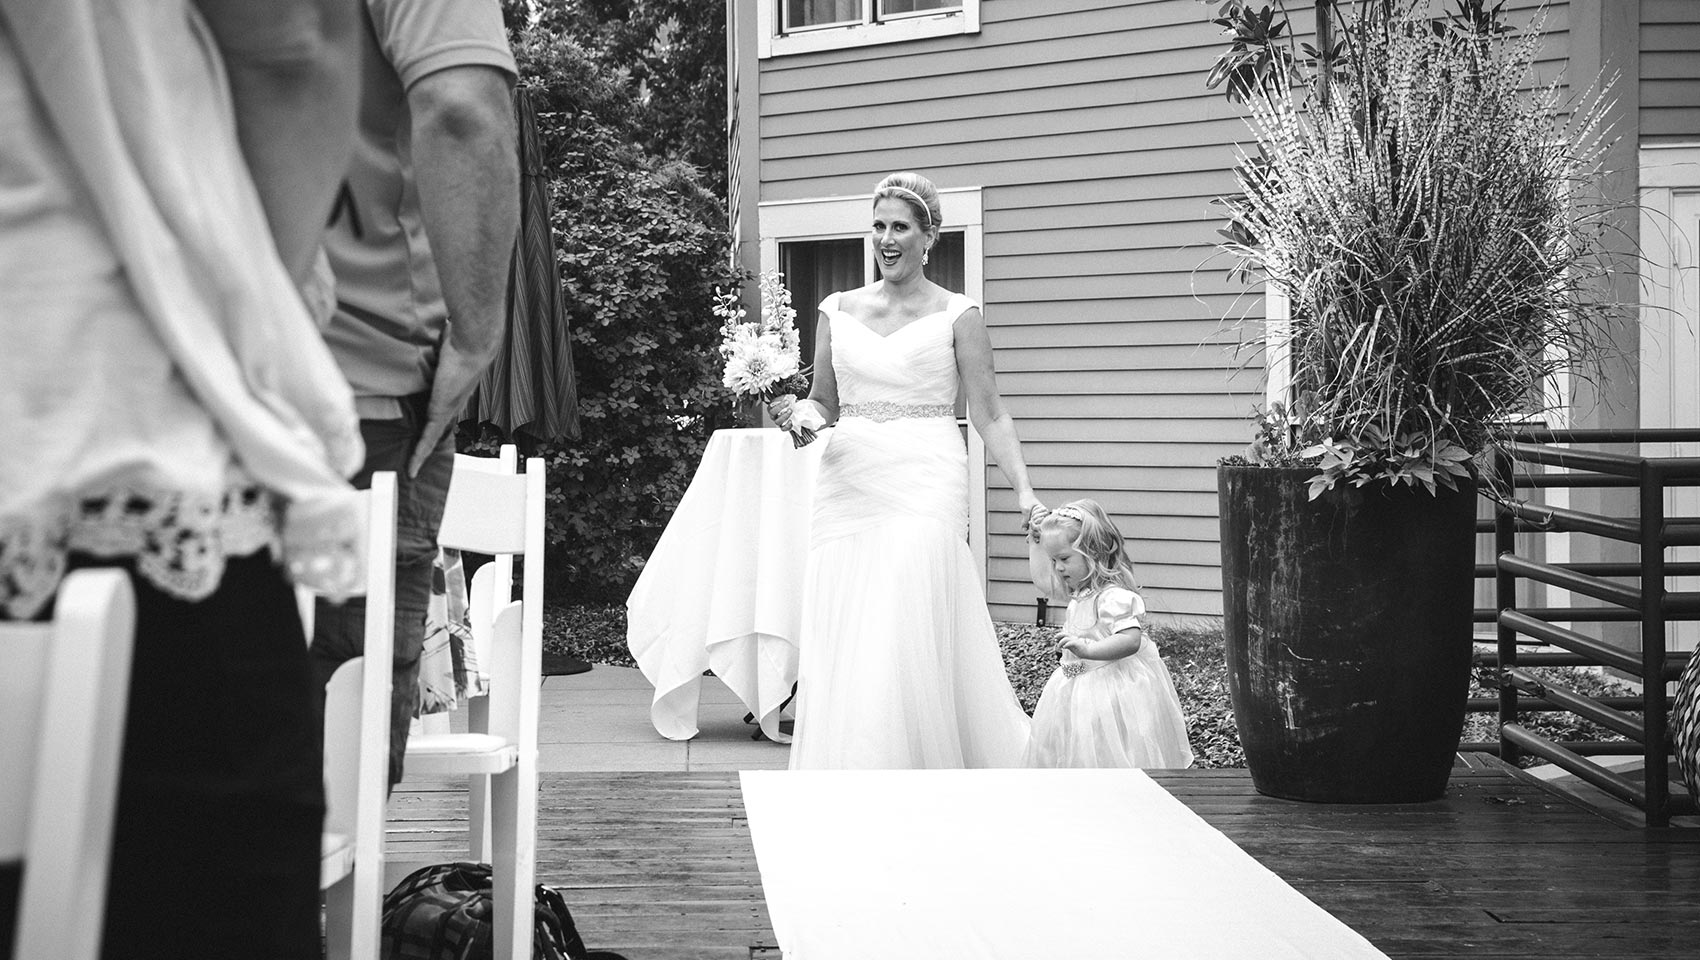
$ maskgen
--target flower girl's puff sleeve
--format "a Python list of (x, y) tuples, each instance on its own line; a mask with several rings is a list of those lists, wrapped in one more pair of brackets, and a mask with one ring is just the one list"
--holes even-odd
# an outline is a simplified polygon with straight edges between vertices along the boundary
[(1137, 593), (1122, 587), (1111, 586), (1104, 589), (1099, 596), (1097, 605), (1098, 621), (1107, 636), (1112, 636), (1125, 630), (1141, 627), (1141, 617), (1146, 613), (1142, 600)]

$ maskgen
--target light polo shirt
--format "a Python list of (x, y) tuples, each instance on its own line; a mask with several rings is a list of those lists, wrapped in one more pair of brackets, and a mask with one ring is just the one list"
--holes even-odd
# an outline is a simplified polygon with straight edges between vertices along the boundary
[(514, 77), (517, 73), (497, 0), (366, 0), (367, 21), (358, 129), (349, 167), (326, 233), (325, 249), (335, 274), (337, 307), (324, 335), (355, 394), (358, 411), (368, 419), (400, 416), (398, 399), (428, 390), (448, 315), (421, 215), (410, 155), (408, 89), (421, 78), (447, 68), (487, 65)]

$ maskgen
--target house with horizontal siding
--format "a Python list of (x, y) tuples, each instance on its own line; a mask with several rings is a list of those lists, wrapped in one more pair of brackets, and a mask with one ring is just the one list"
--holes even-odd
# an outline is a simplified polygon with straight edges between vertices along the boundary
[[(808, 307), (830, 292), (874, 279), (868, 224), (869, 197), (883, 175), (906, 168), (929, 176), (943, 191), (945, 238), (933, 257), (933, 279), (984, 304), (1003, 396), (1016, 422), (1037, 491), (1048, 505), (1090, 495), (1105, 504), (1128, 537), (1152, 613), (1186, 619), (1221, 615), (1215, 463), (1249, 440), (1249, 416), (1263, 400), (1262, 354), (1238, 347), (1242, 336), (1224, 318), (1264, 319), (1263, 291), (1228, 279), (1228, 263), (1212, 251), (1222, 217), (1211, 199), (1232, 192), (1237, 143), (1247, 137), (1240, 108), (1204, 84), (1223, 42), (1206, 6), (1193, 0), (733, 0), (728, 11), (731, 213), (739, 263), (750, 270), (784, 269), (804, 326), (813, 326)], [(1700, 191), (1700, 3), (1693, 0), (1573, 0), (1548, 5), (1544, 66), (1576, 78), (1617, 71), (1619, 141), (1612, 159), (1631, 194), (1663, 204), (1666, 217), (1695, 229)], [(1700, 424), (1700, 318), (1680, 315), (1683, 270), (1676, 249), (1660, 277), (1670, 295), (1625, 336), (1636, 346), (1640, 369), (1605, 378), (1611, 402), (1579, 401), (1574, 425)], [(988, 599), (995, 619), (1032, 621), (1036, 611), (1015, 499), (968, 429), (972, 469), (971, 541), (985, 568)], [(1295, 30), (1310, 30), (1309, 3), (1291, 3)], [(1538, 3), (1513, 1), (1513, 22), (1527, 23)], [(1625, 276), (1625, 295), (1633, 297), (1639, 278)]]

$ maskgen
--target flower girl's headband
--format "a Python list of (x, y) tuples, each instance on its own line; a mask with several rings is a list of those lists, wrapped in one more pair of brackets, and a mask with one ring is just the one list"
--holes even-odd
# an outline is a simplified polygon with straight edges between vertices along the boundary
[(913, 198), (919, 206), (927, 221), (926, 226), (932, 227), (930, 209), (927, 203), (917, 192), (898, 185), (888, 185), (879, 190), (878, 193), (901, 193)]
[(1072, 520), (1078, 523), (1083, 523), (1085, 519), (1085, 513), (1080, 509), (1073, 506), (1061, 506), (1051, 511), (1051, 516)]

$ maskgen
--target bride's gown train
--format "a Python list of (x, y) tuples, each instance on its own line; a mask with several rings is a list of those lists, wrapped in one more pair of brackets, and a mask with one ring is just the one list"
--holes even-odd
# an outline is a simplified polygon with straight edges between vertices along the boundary
[(953, 414), (958, 387), (952, 324), (974, 302), (955, 295), (946, 310), (918, 318), (884, 338), (839, 309), (836, 293), (820, 305), (830, 324), (840, 414), (821, 463), (805, 589), (792, 769), (1020, 767), (1030, 725), (1009, 683), (967, 540), (967, 469), (965, 445)]

